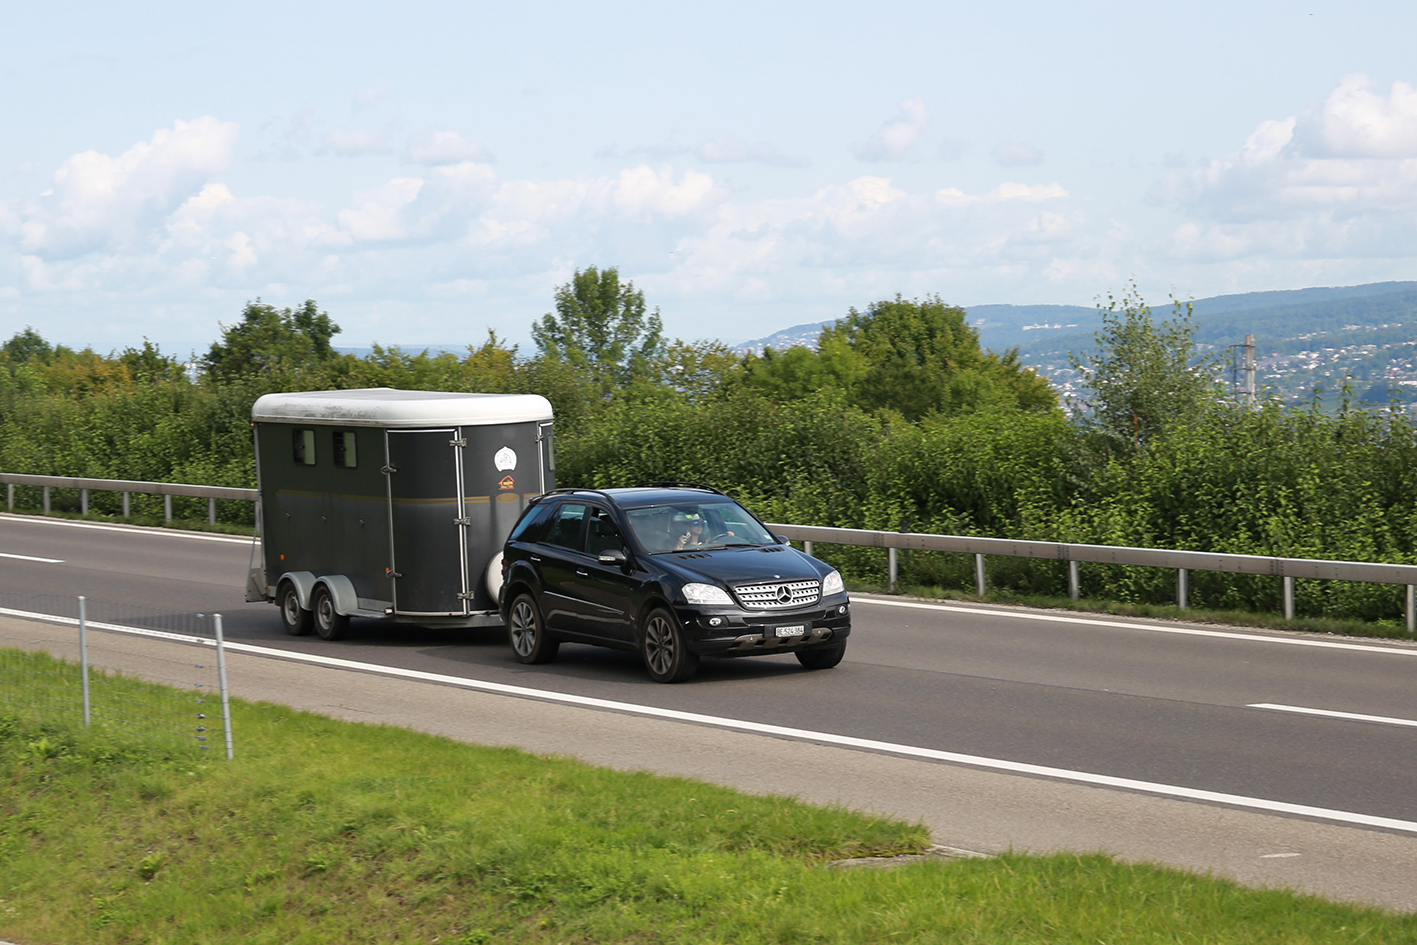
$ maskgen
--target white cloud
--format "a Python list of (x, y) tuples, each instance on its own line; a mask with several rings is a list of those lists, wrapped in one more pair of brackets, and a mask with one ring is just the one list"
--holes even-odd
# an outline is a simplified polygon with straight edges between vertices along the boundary
[(342, 157), (353, 157), (371, 154), (385, 154), (390, 152), (389, 137), (386, 133), (354, 129), (341, 129), (328, 132), (321, 138), (325, 150)]
[(457, 131), (436, 131), (417, 136), (409, 141), (407, 152), (408, 159), (413, 163), (432, 166), (473, 162), (487, 163), (491, 156), (480, 146), (463, 138)]
[(94, 151), (81, 152), (67, 159), (54, 173), (52, 188), (31, 202), (11, 202), (5, 217), (19, 220), (20, 250), (44, 259), (69, 258), (96, 251), (109, 250), (144, 239), (150, 228), (215, 174), (227, 168), (239, 131), (238, 125), (206, 116), (189, 122), (179, 120), (115, 157)]
[(1007, 167), (1030, 166), (1042, 163), (1044, 156), (1043, 152), (1037, 148), (1023, 143), (1003, 141), (996, 144), (991, 150), (990, 155), (993, 161), (1001, 166)]
[(923, 98), (918, 97), (900, 102), (900, 113), (883, 124), (871, 138), (855, 150), (856, 157), (872, 162), (896, 161), (904, 159), (923, 133), (928, 122), (928, 112)]
[(1394, 83), (1387, 97), (1371, 92), (1368, 77), (1355, 75), (1344, 78), (1325, 100), (1293, 117), (1262, 121), (1233, 155), (1194, 171), (1171, 173), (1157, 188), (1157, 196), (1195, 218), (1179, 227), (1173, 237), (1173, 251), (1182, 258), (1213, 261), (1267, 255), (1292, 259), (1367, 256), (1403, 257), (1417, 252), (1417, 92), (1403, 82)]

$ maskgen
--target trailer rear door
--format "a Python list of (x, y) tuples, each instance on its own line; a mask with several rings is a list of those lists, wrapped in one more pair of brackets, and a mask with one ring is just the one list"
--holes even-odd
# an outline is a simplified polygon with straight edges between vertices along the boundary
[(467, 567), (461, 522), (464, 518), (460, 434), (455, 428), (416, 431), (386, 430), (386, 471), (388, 480), (394, 608), (396, 613), (415, 615), (464, 615), (468, 613)]

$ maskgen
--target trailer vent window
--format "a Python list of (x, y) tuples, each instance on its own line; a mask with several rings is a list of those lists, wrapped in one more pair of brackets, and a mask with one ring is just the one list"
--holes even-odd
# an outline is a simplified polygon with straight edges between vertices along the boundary
[(336, 431), (334, 435), (334, 463), (336, 467), (351, 468), (357, 468), (357, 460), (356, 433), (352, 431)]
[(311, 429), (294, 429), (293, 434), (293, 452), (294, 462), (298, 465), (315, 465), (315, 431)]

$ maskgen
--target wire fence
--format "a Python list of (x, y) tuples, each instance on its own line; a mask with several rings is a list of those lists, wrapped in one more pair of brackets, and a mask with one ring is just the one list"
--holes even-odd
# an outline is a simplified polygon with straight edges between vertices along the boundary
[(64, 722), (122, 730), (147, 739), (164, 740), (199, 751), (222, 750), (229, 760), (234, 754), (220, 615), (163, 612), (109, 601), (0, 591), (0, 714), (40, 722)]

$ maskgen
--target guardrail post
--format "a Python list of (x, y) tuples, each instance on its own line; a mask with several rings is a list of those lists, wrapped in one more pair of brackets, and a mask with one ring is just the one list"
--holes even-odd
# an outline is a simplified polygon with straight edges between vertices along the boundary
[(173, 517), (172, 506), (172, 497), (169, 493), (164, 496), (164, 514), (166, 522), (171, 522)]
[(806, 554), (810, 556), (814, 556), (814, 543), (810, 540), (803, 540), (803, 549)]
[(1182, 568), (1177, 569), (1177, 608), (1183, 610), (1188, 609), (1188, 569)]
[(126, 491), (121, 493), (122, 497), (122, 515), (125, 519), (130, 517), (130, 493)]
[(1068, 567), (1069, 596), (1072, 601), (1078, 601), (1080, 596), (1080, 577), (1079, 562), (1074, 560), (1069, 560)]
[(1417, 633), (1417, 586), (1409, 584), (1405, 589), (1405, 619), (1406, 629), (1409, 634)]
[(216, 522), (216, 498), (208, 498), (208, 523), (214, 525)]
[(91, 723), (91, 707), (89, 677), (89, 666), (87, 655), (86, 598), (78, 595), (79, 633), (81, 668), (81, 680), (83, 723), (85, 727), (89, 727)]
[(43, 497), (43, 512), (46, 516), (50, 513), (51, 507), (51, 490), (49, 486), (42, 487)]
[(89, 489), (81, 489), (81, 514), (87, 515), (89, 510)]
[(888, 588), (890, 592), (894, 592), (898, 581), (898, 549), (891, 547), (886, 550), (888, 550)]
[(15, 503), (15, 484), (7, 484), (7, 508), (11, 511), (13, 511)]
[(976, 594), (980, 597), (984, 597), (986, 593), (986, 585), (985, 556), (981, 553), (975, 553), (975, 574)]
[(1295, 579), (1291, 576), (1283, 576), (1283, 615), (1285, 620), (1293, 620), (1295, 615)]

